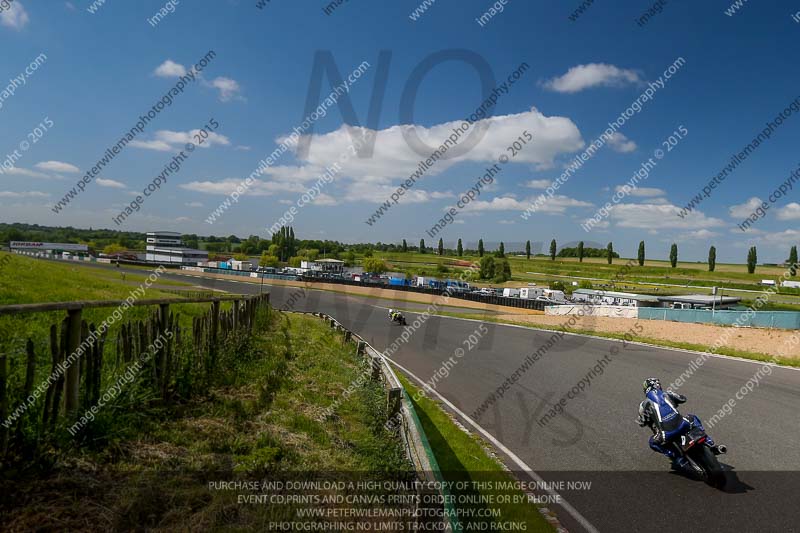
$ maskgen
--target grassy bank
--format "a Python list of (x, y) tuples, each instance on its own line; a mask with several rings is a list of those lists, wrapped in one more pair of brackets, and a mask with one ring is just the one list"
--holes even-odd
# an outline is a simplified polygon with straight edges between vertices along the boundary
[[(368, 379), (349, 396), (341, 393), (365, 371), (363, 360), (356, 356), (353, 344), (342, 345), (341, 336), (317, 319), (274, 313), (267, 326), (258, 335), (247, 353), (242, 353), (207, 394), (174, 406), (143, 404), (133, 413), (110, 412), (95, 421), (103, 428), (103, 438), (78, 448), (66, 445), (52, 451), (47, 464), (6, 477), (0, 488), (0, 528), (7, 530), (55, 529), (106, 530), (110, 529), (201, 530), (271, 530), (270, 522), (291, 520), (302, 505), (269, 505), (244, 503), (241, 497), (265, 493), (239, 488), (220, 488), (220, 482), (284, 479), (317, 479), (321, 476), (353, 476), (360, 480), (405, 479), (410, 469), (398, 439), (382, 427), (387, 415), (382, 385)], [(335, 413), (322, 423), (318, 418), (321, 412), (341, 397)]]
[[(456, 425), (449, 415), (433, 400), (419, 393), (419, 389), (403, 373), (398, 373), (398, 377), (408, 392), (443, 474), (445, 481), (456, 483), (461, 482), (511, 482), (515, 480), (499, 461), (487, 452), (488, 445)], [(474, 530), (492, 530), (491, 521), (526, 525), (526, 531), (543, 532), (551, 532), (555, 529), (545, 519), (537, 506), (527, 503), (498, 503), (494, 502), (471, 505), (457, 505), (461, 516), (465, 516), (473, 510), (481, 508), (499, 512), (499, 516), (488, 518), (472, 518)], [(458, 500), (476, 501), (482, 499), (486, 501), (493, 495), (495, 499), (501, 494), (515, 496), (520, 500), (527, 501), (527, 497), (521, 491), (495, 490), (469, 490), (453, 490), (453, 496)], [(490, 529), (482, 529), (476, 524), (482, 524)]]

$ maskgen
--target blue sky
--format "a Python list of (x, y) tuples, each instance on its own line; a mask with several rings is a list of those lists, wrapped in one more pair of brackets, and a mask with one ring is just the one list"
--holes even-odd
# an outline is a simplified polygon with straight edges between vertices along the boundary
[[(716, 0), (699, 5), (671, 0), (641, 28), (635, 21), (648, 7), (638, 2), (596, 2), (574, 21), (568, 18), (579, 5), (578, 0), (551, 5), (511, 0), (481, 27), (476, 21), (494, 2), (437, 0), (414, 22), (409, 16), (421, 3), (347, 1), (326, 16), (323, 1), (272, 0), (261, 10), (254, 1), (182, 1), (154, 28), (147, 22), (166, 2), (108, 0), (91, 14), (89, 0), (15, 1), (0, 17), (0, 92), (42, 53), (47, 57), (0, 107), (0, 159), (5, 160), (46, 116), (54, 124), (0, 176), (0, 221), (149, 230), (164, 229), (209, 235), (261, 235), (316, 182), (320, 169), (337, 160), (351, 142), (338, 106), (316, 121), (308, 154), (284, 153), (211, 225), (205, 219), (303, 119), (316, 51), (330, 51), (343, 77), (365, 61), (370, 65), (348, 94), (362, 127), (375, 89), (381, 49), (392, 52), (372, 158), (351, 158), (313, 202), (298, 209), (293, 225), (298, 236), (357, 242), (415, 242), (435, 223), (525, 129), (535, 137), (441, 234), (445, 241), (540, 242), (611, 241), (622, 255), (634, 256), (639, 240), (646, 240), (649, 257), (666, 258), (671, 242), (678, 242), (681, 259), (704, 261), (709, 245), (717, 245), (719, 261), (743, 262), (749, 246), (757, 245), (761, 261), (782, 261), (800, 240), (800, 182), (745, 234), (737, 228), (759, 198), (763, 200), (799, 166), (800, 113), (794, 113), (686, 218), (676, 216), (679, 210), (800, 93), (800, 76), (796, 67), (800, 26), (790, 15), (800, 10), (800, 2), (745, 2), (732, 17), (725, 14), (731, 2)], [(499, 84), (523, 62), (529, 67), (493, 108), (489, 127), (479, 143), (461, 157), (437, 163), (403, 198), (371, 226), (364, 223), (422, 160), (399, 135), (401, 98), (413, 69), (433, 53), (454, 49), (467, 49), (486, 61)], [(420, 84), (413, 112), (414, 126), (433, 146), (482, 103), (477, 70), (463, 62), (449, 60), (434, 67)], [(50, 209), (128, 129), (178, 81), (175, 77), (211, 50), (217, 54), (196, 82), (191, 84), (60, 213)], [(520, 216), (547, 185), (680, 56), (686, 64), (601, 148), (527, 220)], [(191, 135), (213, 118), (220, 124), (207, 146), (194, 152), (183, 167), (119, 227), (111, 221), (163, 168)], [(587, 234), (580, 226), (682, 125), (688, 132), (632, 193), (619, 201), (600, 225)], [(324, 98), (332, 89), (326, 76), (320, 92)]]

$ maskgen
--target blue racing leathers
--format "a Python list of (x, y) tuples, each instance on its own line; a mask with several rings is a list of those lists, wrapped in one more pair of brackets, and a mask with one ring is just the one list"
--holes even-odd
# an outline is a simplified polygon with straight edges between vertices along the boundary
[[(648, 425), (655, 434), (649, 438), (649, 444), (652, 449), (663, 454), (671, 459), (675, 459), (677, 454), (673, 447), (672, 442), (688, 431), (693, 426), (704, 429), (701, 422), (697, 416), (691, 414), (684, 418), (678, 410), (676, 406), (687, 401), (685, 396), (675, 393), (654, 388), (646, 393), (646, 399), (640, 404), (638, 422), (640, 426)], [(709, 435), (706, 440), (712, 448), (715, 444)]]

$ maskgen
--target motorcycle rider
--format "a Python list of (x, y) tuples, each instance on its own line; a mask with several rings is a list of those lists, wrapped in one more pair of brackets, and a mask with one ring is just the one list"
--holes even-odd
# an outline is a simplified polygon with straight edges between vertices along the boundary
[[(637, 422), (640, 427), (649, 426), (654, 433), (649, 440), (649, 444), (652, 449), (663, 454), (672, 460), (674, 468), (680, 469), (688, 465), (685, 458), (679, 455), (671, 443), (694, 426), (706, 431), (697, 415), (689, 414), (687, 418), (682, 416), (676, 406), (687, 401), (685, 396), (669, 391), (663, 391), (659, 379), (650, 377), (644, 380), (643, 389), (646, 399), (640, 403)], [(716, 446), (712, 438), (708, 435), (706, 441), (716, 455), (725, 453), (725, 446)]]
[(391, 321), (398, 321), (402, 315), (401, 314), (400, 312), (390, 308), (389, 311), (389, 317)]

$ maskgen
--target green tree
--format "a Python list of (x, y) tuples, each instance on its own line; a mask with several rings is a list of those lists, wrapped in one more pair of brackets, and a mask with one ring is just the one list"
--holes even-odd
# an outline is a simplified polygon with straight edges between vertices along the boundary
[(710, 272), (714, 272), (715, 268), (716, 256), (716, 249), (713, 245), (709, 248), (708, 257), (708, 271)]
[(550, 252), (551, 260), (555, 260), (557, 249), (557, 244), (555, 239), (552, 239), (550, 245)]
[(384, 260), (377, 258), (365, 258), (362, 263), (365, 272), (376, 273), (380, 274), (385, 273), (388, 269), (388, 267)]
[(259, 266), (264, 267), (271, 267), (275, 268), (280, 264), (277, 256), (271, 255), (266, 252), (263, 252), (260, 258), (259, 262)]
[(788, 259), (790, 275), (793, 277), (796, 276), (797, 270), (797, 264), (798, 260), (797, 247), (793, 245), (790, 250), (789, 259)]
[(483, 257), (484, 255), (484, 247), (483, 240), (481, 239), (479, 239), (478, 244), (478, 251), (479, 257)]
[(645, 245), (644, 241), (640, 241), (638, 249), (638, 262), (639, 266), (644, 266), (645, 258)]
[(108, 245), (103, 248), (103, 253), (107, 255), (115, 255), (125, 251), (125, 248), (117, 244), (113, 243)]
[(480, 265), (479, 274), (481, 279), (491, 279), (495, 277), (495, 258), (492, 256), (484, 256), (480, 261)]
[(356, 260), (356, 256), (354, 252), (350, 249), (345, 255), (345, 260), (347, 264), (347, 266), (352, 266), (354, 265)]
[(402, 242), (402, 252), (406, 253), (408, 250), (406, 239), (403, 239)]
[(494, 274), (493, 279), (495, 283), (503, 283), (511, 279), (511, 270), (510, 265), (507, 259), (496, 259), (494, 263)]
[(586, 280), (582, 280), (581, 282), (580, 280), (578, 287), (582, 289), (592, 289), (593, 285), (590, 281)]
[(457, 255), (460, 257), (464, 256), (463, 255), (463, 249), (462, 242), (461, 238), (459, 238), (457, 244)]
[(607, 262), (608, 264), (612, 264), (614, 254), (613, 247), (613, 243), (609, 242), (607, 246)]
[(556, 290), (565, 291), (566, 287), (562, 281), (554, 281), (550, 282), (549, 287), (552, 290)]
[(753, 274), (755, 271), (757, 263), (757, 251), (755, 246), (753, 246), (748, 250), (747, 261), (747, 267), (748, 273)]
[(419, 246), (419, 253), (425, 254), (425, 243), (424, 239), (420, 239)]
[(677, 245), (678, 244), (674, 243), (671, 245), (669, 257), (671, 266), (672, 268), (676, 267), (678, 259), (678, 250)]
[(438, 255), (443, 256), (444, 254), (444, 250), (443, 241), (441, 237), (438, 242), (437, 251), (438, 251)]
[(498, 250), (495, 255), (499, 258), (503, 258), (505, 257), (504, 244), (501, 240)]
[(529, 239), (526, 243), (526, 247), (525, 249), (526, 255), (526, 259), (529, 260), (530, 260), (531, 252), (531, 244)]
[(579, 262), (583, 262), (584, 252), (584, 243), (585, 242), (581, 241), (578, 244), (577, 248), (578, 258), (579, 258)]

